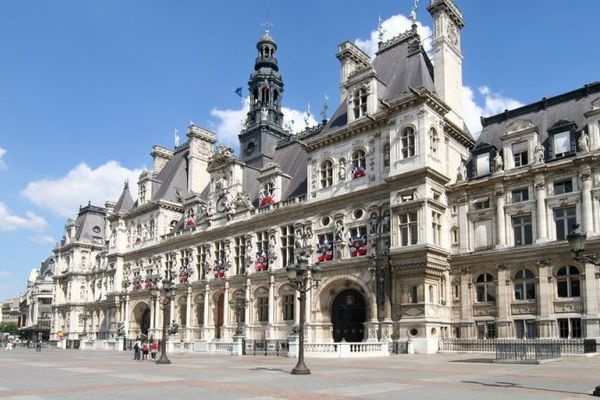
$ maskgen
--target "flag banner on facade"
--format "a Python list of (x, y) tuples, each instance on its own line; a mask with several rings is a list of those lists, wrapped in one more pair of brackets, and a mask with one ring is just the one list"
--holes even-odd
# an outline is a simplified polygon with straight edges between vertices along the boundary
[(361, 177), (366, 175), (366, 171), (365, 168), (358, 166), (359, 167), (354, 167), (351, 172), (354, 180), (355, 177), (356, 178)]
[(214, 267), (213, 266), (214, 277), (217, 278), (223, 278), (224, 276), (225, 270), (225, 266), (223, 260), (217, 260), (217, 261)]
[(318, 244), (317, 247), (317, 263), (333, 260), (333, 243), (330, 241), (325, 240), (324, 242)]
[(269, 188), (271, 189), (266, 189), (259, 193), (259, 207), (265, 207), (267, 206), (276, 204), (276, 202), (273, 194), (274, 190), (273, 188)]
[(239, 87), (235, 89), (234, 92), (236, 94), (240, 97), (243, 97), (242, 90), (243, 92), (243, 87)]
[(266, 252), (267, 251), (259, 251), (261, 252), (257, 252), (256, 257), (255, 263), (256, 271), (261, 272), (259, 271), (264, 271), (268, 270), (268, 256)]
[(138, 275), (134, 277), (132, 283), (132, 287), (133, 291), (141, 290), (142, 288), (142, 279), (140, 275)]
[(191, 218), (187, 218), (185, 222), (185, 226), (187, 229), (191, 229), (195, 228), (196, 225), (194, 219), (190, 217)]
[(366, 235), (362, 235), (364, 236), (356, 237), (352, 237), (351, 236), (349, 245), (352, 258), (353, 257), (367, 255), (367, 240)]

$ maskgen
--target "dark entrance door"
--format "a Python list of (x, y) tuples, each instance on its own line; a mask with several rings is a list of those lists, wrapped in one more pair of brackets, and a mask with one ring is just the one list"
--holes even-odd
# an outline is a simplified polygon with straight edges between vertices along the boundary
[(366, 318), (366, 306), (364, 298), (360, 293), (352, 289), (347, 289), (337, 295), (333, 303), (332, 310), (333, 338), (335, 342), (339, 342), (343, 340), (347, 342), (359, 342), (363, 340), (364, 334), (364, 328), (363, 324)]
[(219, 297), (217, 304), (217, 311), (216, 309), (217, 314), (215, 320), (215, 338), (220, 339), (221, 337), (221, 333), (224, 321), (224, 296), (222, 293)]
[(142, 315), (140, 323), (140, 328), (142, 335), (148, 336), (148, 333), (150, 325), (150, 309), (146, 308)]

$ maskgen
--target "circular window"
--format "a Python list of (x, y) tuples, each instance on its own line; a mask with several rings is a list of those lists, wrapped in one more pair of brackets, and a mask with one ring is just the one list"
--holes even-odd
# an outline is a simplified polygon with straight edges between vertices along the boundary
[(329, 225), (331, 221), (329, 217), (327, 216), (326, 216), (322, 218), (321, 222), (322, 226), (327, 226)]
[(409, 335), (413, 337), (418, 335), (419, 332), (417, 328), (411, 328), (409, 331)]
[(353, 215), (355, 219), (359, 219), (362, 218), (363, 214), (364, 214), (362, 209), (355, 209), (353, 213)]
[(431, 328), (431, 333), (432, 335), (436, 335), (437, 331), (436, 328)]
[(251, 155), (254, 151), (256, 147), (256, 145), (254, 141), (247, 143), (245, 151), (247, 155)]
[(99, 226), (95, 226), (92, 228), (94, 233), (99, 233), (101, 232), (101, 228)]

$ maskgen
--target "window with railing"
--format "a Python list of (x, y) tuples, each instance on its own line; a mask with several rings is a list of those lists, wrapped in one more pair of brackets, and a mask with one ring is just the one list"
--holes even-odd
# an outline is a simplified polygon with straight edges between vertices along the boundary
[(559, 333), (559, 338), (582, 338), (581, 318), (558, 318), (557, 322)]
[(332, 186), (333, 182), (333, 165), (332, 161), (328, 160), (327, 160), (322, 163), (321, 164), (320, 172), (321, 178), (320, 183), (321, 181), (321, 188), (326, 188)]

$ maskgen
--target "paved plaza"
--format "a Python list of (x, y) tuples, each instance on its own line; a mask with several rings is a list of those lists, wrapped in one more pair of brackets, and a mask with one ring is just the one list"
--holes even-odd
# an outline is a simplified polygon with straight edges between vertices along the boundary
[(308, 376), (293, 376), (288, 373), (295, 364), (294, 359), (280, 357), (250, 356), (239, 357), (181, 353), (171, 355), (172, 365), (157, 365), (150, 361), (133, 361), (131, 353), (46, 349), (39, 354), (33, 349), (18, 348), (0, 353), (0, 399), (20, 400), (143, 399), (343, 399), (353, 398), (374, 399), (481, 399), (483, 395), (486, 400), (514, 398), (523, 399), (589, 399), (594, 387), (600, 384), (600, 357), (577, 357), (540, 365), (511, 365), (490, 363), (489, 355), (470, 354), (406, 355), (375, 359), (307, 359), (313, 374)]

